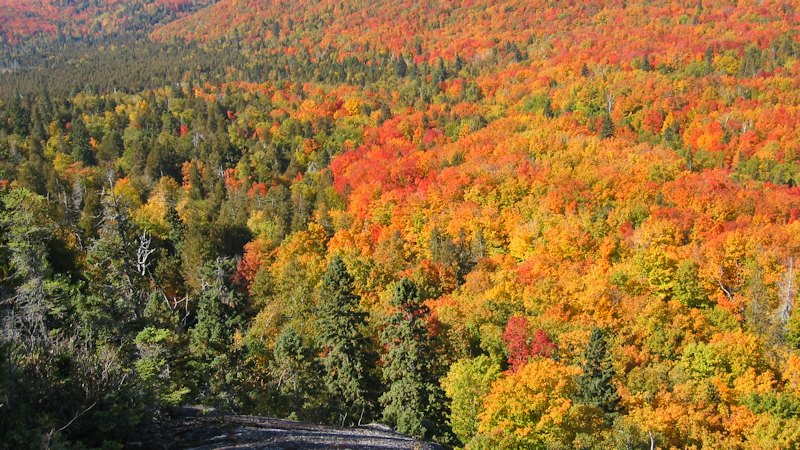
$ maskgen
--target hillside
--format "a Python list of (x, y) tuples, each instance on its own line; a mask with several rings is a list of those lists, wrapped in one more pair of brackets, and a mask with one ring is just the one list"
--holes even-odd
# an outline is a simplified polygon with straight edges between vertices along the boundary
[(76, 39), (88, 37), (94, 38), (137, 31), (147, 31), (158, 25), (190, 13), (213, 2), (208, 0), (161, 0), (139, 1), (117, 0), (99, 2), (88, 0), (77, 1), (63, 0), (1, 0), (0, 5), (0, 43), (17, 45), (38, 37), (49, 39)]
[[(0, 294), (0, 404), (0, 431), (11, 445), (40, 440), (91, 447), (134, 440), (138, 424), (188, 402), (246, 414), (336, 425), (381, 421), (408, 436), (463, 448), (693, 448), (778, 449), (800, 447), (800, 323), (796, 266), (800, 247), (800, 15), (793, 1), (449, 1), (413, 2), (221, 0), (201, 9), (154, 15), (136, 39), (113, 45), (57, 44), (66, 51), (27, 59), (28, 66), (0, 72)], [(95, 8), (74, 23), (88, 25), (121, 2)]]
[(652, 55), (658, 63), (683, 64), (699, 56), (710, 47), (723, 51), (749, 44), (764, 45), (791, 29), (799, 13), (790, 3), (778, 1), (743, 3), (724, 0), (690, 1), (602, 1), (570, 2), (499, 0), (466, 2), (446, 0), (437, 0), (423, 4), (416, 2), (367, 1), (344, 2), (332, 1), (222, 0), (210, 7), (160, 27), (153, 34), (154, 39), (179, 38), (207, 42), (234, 35), (241, 39), (243, 45), (285, 52), (333, 47), (341, 57), (372, 51), (387, 51), (393, 54), (433, 61), (437, 56), (452, 60), (458, 55), (468, 60), (487, 58), (508, 44), (535, 49), (532, 59), (576, 63), (629, 64), (632, 59)]

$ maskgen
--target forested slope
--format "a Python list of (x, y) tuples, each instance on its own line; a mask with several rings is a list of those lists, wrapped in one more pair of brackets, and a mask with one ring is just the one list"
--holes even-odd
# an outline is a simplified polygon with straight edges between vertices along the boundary
[(224, 0), (153, 30), (147, 49), (171, 49), (177, 72), (161, 50), (144, 51), (128, 72), (85, 69), (125, 59), (128, 50), (57, 62), (77, 67), (73, 92), (58, 92), (63, 73), (42, 67), (10, 73), (0, 115), (0, 288), (3, 322), (0, 426), (11, 446), (40, 440), (98, 445), (127, 441), (142, 419), (189, 401), (245, 413), (334, 424), (382, 420), (405, 434), (471, 448), (791, 448), (800, 444), (800, 316), (795, 310), (800, 239), (800, 77), (798, 14), (793, 2), (437, 2), (423, 6), (389, 2), (276, 2)]
[(78, 40), (128, 32), (150, 30), (156, 25), (166, 23), (178, 17), (195, 11), (213, 2), (209, 0), (161, 0), (139, 1), (116, 0), (106, 1), (78, 0), (1, 0), (0, 5), (0, 39), (3, 44), (18, 45), (35, 38)]

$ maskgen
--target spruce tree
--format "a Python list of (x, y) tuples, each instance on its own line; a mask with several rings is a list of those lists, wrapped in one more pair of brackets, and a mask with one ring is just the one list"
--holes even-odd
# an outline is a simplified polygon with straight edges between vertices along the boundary
[(110, 163), (116, 161), (120, 156), (124, 149), (124, 145), (121, 134), (117, 130), (112, 130), (103, 137), (98, 152), (98, 158), (102, 161)]
[(82, 119), (78, 118), (71, 123), (70, 137), (69, 140), (72, 151), (72, 157), (77, 161), (87, 165), (93, 165), (95, 162), (95, 156), (90, 144), (90, 139), (91, 137)]
[(614, 414), (620, 411), (620, 397), (612, 381), (615, 374), (604, 333), (596, 326), (592, 331), (588, 345), (583, 356), (584, 360), (582, 367), (582, 373), (576, 378), (576, 382), (578, 390), (575, 398), (576, 402), (591, 405), (599, 408), (608, 414)]
[(601, 127), (600, 136), (603, 139), (607, 139), (614, 136), (614, 125), (610, 115), (604, 115)]
[(45, 199), (25, 189), (15, 189), (7, 192), (0, 192), (0, 268), (5, 276), (0, 278), (0, 342), (23, 342), (28, 349), (50, 341), (48, 322), (53, 305), (48, 290), (49, 285), (48, 280), (53, 273), (48, 259), (48, 242), (52, 238), (53, 226), (42, 212), (45, 208)]
[(395, 60), (394, 64), (395, 72), (398, 78), (402, 78), (406, 76), (407, 72), (407, 63), (402, 55)]
[(384, 356), (383, 377), (389, 388), (381, 397), (384, 420), (392, 424), (398, 432), (420, 438), (434, 438), (443, 439), (446, 435), (443, 391), (438, 382), (440, 373), (436, 365), (432, 342), (426, 323), (429, 310), (422, 302), (416, 285), (408, 279), (404, 279), (397, 285), (390, 302), (397, 311), (389, 317), (382, 335), (383, 343), (389, 352)]
[(552, 105), (552, 100), (548, 97), (545, 102), (543, 107), (543, 111), (542, 112), (545, 117), (550, 118), (554, 118), (555, 116), (555, 112)]
[(355, 293), (354, 280), (347, 270), (341, 258), (337, 255), (330, 262), (323, 278), (319, 294), (319, 324), (324, 355), (321, 360), (324, 370), (323, 379), (332, 398), (333, 407), (338, 411), (343, 426), (350, 419), (351, 423), (363, 420), (364, 414), (368, 414), (373, 405), (371, 392), (377, 385), (372, 376), (375, 361), (370, 351), (369, 341), (365, 333), (367, 315), (359, 306), (359, 298)]
[(233, 401), (233, 376), (236, 371), (232, 370), (236, 361), (236, 355), (232, 347), (234, 332), (243, 325), (243, 302), (241, 296), (232, 284), (232, 275), (236, 266), (234, 260), (229, 258), (219, 258), (206, 264), (201, 270), (201, 287), (197, 305), (197, 321), (195, 327), (191, 330), (189, 346), (192, 355), (194, 371), (198, 377), (198, 394), (229, 407)]
[(9, 107), (11, 127), (11, 132), (20, 136), (27, 136), (30, 130), (30, 125), (31, 119), (30, 110), (23, 105), (16, 94)]
[(649, 71), (653, 70), (653, 68), (648, 56), (646, 55), (642, 58), (642, 62), (641, 67), (643, 71)]
[(87, 250), (86, 259), (87, 266), (86, 273), (90, 288), (90, 295), (83, 299), (78, 307), (78, 313), (82, 318), (85, 331), (90, 331), (100, 340), (119, 341), (121, 333), (132, 332), (140, 326), (150, 292), (149, 278), (142, 271), (138, 259), (140, 251), (149, 251), (147, 246), (141, 247), (139, 238), (141, 234), (137, 225), (131, 217), (128, 204), (123, 198), (107, 192), (101, 199), (101, 214), (97, 220), (98, 229), (97, 238), (93, 240)]

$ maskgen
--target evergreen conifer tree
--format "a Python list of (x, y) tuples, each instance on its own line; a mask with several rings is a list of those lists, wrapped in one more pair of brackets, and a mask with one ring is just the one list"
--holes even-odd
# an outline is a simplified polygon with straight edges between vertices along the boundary
[(406, 76), (408, 67), (406, 61), (402, 55), (395, 60), (394, 64), (395, 72), (398, 78), (402, 78)]
[(641, 67), (643, 71), (649, 71), (653, 70), (653, 68), (648, 56), (646, 54), (643, 58)]
[(242, 302), (240, 294), (231, 284), (231, 277), (235, 267), (235, 261), (229, 258), (218, 258), (203, 267), (201, 277), (201, 288), (197, 312), (197, 322), (190, 335), (190, 348), (194, 361), (195, 371), (200, 379), (198, 385), (200, 394), (223, 404), (232, 402), (232, 376), (236, 373), (232, 369), (236, 356), (232, 348), (234, 332), (243, 325)]
[(325, 419), (327, 400), (322, 382), (319, 377), (321, 370), (320, 363), (314, 348), (290, 325), (283, 329), (276, 342), (273, 352), (273, 359), (269, 364), (269, 370), (274, 388), (270, 390), (270, 398), (269, 413), (294, 419), (316, 421)]
[(87, 165), (93, 165), (95, 161), (95, 157), (90, 144), (90, 135), (82, 119), (78, 118), (73, 120), (70, 132), (70, 145), (72, 149), (72, 156), (75, 160), (83, 163)]
[(348, 272), (341, 258), (336, 256), (331, 261), (323, 278), (320, 292), (319, 323), (324, 354), (321, 361), (324, 369), (324, 381), (334, 403), (334, 408), (339, 411), (342, 424), (346, 424), (348, 420), (361, 422), (364, 414), (369, 412), (373, 404), (370, 392), (377, 384), (372, 377), (374, 359), (369, 349), (369, 341), (364, 332), (367, 314), (359, 308), (359, 297), (355, 294), (354, 279)]
[(582, 372), (576, 379), (577, 388), (576, 401), (580, 403), (596, 406), (608, 414), (613, 414), (620, 411), (620, 396), (613, 384), (613, 378), (615, 373), (607, 347), (606, 337), (600, 329), (596, 327), (592, 331), (589, 342), (584, 354), (584, 362), (582, 366)]
[(603, 139), (607, 139), (614, 136), (614, 125), (610, 115), (604, 115), (601, 127), (600, 136)]
[(438, 382), (439, 375), (430, 335), (425, 320), (430, 311), (421, 301), (416, 285), (408, 279), (403, 279), (397, 286), (389, 303), (398, 310), (389, 317), (382, 335), (384, 345), (389, 349), (384, 358), (383, 377), (389, 388), (381, 397), (384, 419), (393, 425), (398, 432), (420, 438), (435, 438), (442, 439), (446, 436), (444, 405), (444, 394)]

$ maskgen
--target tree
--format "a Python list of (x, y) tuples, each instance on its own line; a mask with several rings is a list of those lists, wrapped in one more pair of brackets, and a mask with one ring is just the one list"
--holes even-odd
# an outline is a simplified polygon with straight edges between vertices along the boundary
[(644, 71), (651, 71), (653, 68), (648, 55), (646, 55), (642, 58), (641, 69)]
[(555, 345), (543, 330), (537, 329), (531, 338), (529, 331), (529, 324), (527, 318), (520, 316), (512, 316), (507, 323), (503, 336), (503, 340), (508, 350), (508, 357), (507, 361), (511, 372), (516, 372), (527, 364), (532, 357), (541, 357), (548, 358), (552, 357), (555, 351)]
[(545, 101), (542, 112), (545, 117), (550, 118), (554, 118), (555, 116), (555, 112), (552, 105), (552, 100), (548, 97)]
[(572, 425), (573, 420), (571, 395), (575, 388), (572, 378), (576, 370), (549, 359), (538, 359), (533, 361), (518, 372), (500, 378), (492, 384), (491, 389), (484, 399), (482, 411), (479, 415), (478, 432), (482, 435), (485, 448), (567, 448), (574, 433)]
[(134, 341), (139, 355), (134, 364), (139, 381), (144, 385), (144, 392), (153, 398), (148, 399), (151, 404), (173, 406), (182, 403), (190, 390), (178, 382), (172, 362), (175, 358), (177, 337), (171, 330), (153, 327), (147, 327), (138, 333)]
[(420, 438), (431, 438), (446, 439), (446, 432), (443, 391), (438, 383), (439, 374), (437, 363), (426, 321), (429, 310), (421, 301), (416, 285), (405, 277), (397, 284), (390, 302), (391, 306), (397, 310), (389, 317), (382, 334), (383, 345), (388, 349), (384, 359), (383, 377), (388, 386), (387, 391), (381, 396), (380, 401), (384, 408), (383, 415), (385, 420), (392, 424), (398, 432)]
[(47, 256), (47, 244), (52, 235), (52, 226), (42, 212), (45, 206), (44, 198), (25, 189), (15, 189), (0, 197), (0, 230), (2, 234), (0, 241), (0, 251), (8, 255), (9, 276), (5, 279), (0, 278), (0, 321), (0, 339), (23, 343), (29, 348), (50, 341), (48, 318), (52, 308), (47, 280), (51, 274), (51, 268)]
[(340, 415), (342, 424), (346, 423), (349, 416), (354, 420), (357, 415), (359, 424), (365, 412), (369, 413), (373, 406), (372, 393), (376, 384), (372, 376), (374, 359), (369, 349), (369, 341), (365, 334), (366, 320), (367, 314), (359, 308), (359, 298), (355, 293), (354, 279), (347, 270), (340, 256), (335, 256), (329, 264), (322, 280), (322, 285), (320, 289), (319, 322), (323, 352), (322, 363), (324, 370), (324, 381)]
[(708, 297), (697, 275), (698, 269), (698, 265), (689, 260), (684, 260), (678, 264), (675, 275), (675, 284), (673, 290), (674, 294), (674, 298), (689, 307), (699, 307), (709, 305)]
[(534, 356), (548, 358), (556, 358), (556, 345), (542, 329), (537, 329), (534, 333), (531, 344), (531, 354)]
[(605, 334), (596, 326), (592, 331), (589, 342), (583, 356), (582, 373), (576, 377), (577, 392), (575, 396), (576, 402), (591, 405), (601, 409), (607, 414), (617, 414), (621, 409), (620, 404), (621, 398), (612, 382), (616, 372), (612, 365), (611, 356), (608, 352)]
[(89, 447), (99, 446), (98, 436), (103, 433), (111, 437), (110, 429), (121, 433), (128, 425), (136, 424), (140, 395), (132, 396), (132, 384), (118, 350), (111, 345), (100, 348), (70, 329), (69, 324), (76, 322), (71, 310), (81, 297), (78, 288), (56, 273), (48, 259), (50, 245), (54, 238), (55, 225), (49, 216), (45, 199), (24, 189), (14, 189), (8, 192), (0, 192), (0, 276), (0, 404), (0, 441), (10, 448), (26, 448), (36, 441), (49, 442), (62, 436), (74, 442), (82, 440)]
[(218, 258), (203, 267), (201, 271), (201, 288), (197, 308), (197, 322), (190, 335), (189, 347), (194, 361), (195, 371), (199, 380), (198, 385), (199, 395), (220, 403), (229, 404), (233, 402), (232, 382), (235, 375), (233, 368), (236, 355), (232, 346), (234, 332), (243, 325), (242, 307), (243, 303), (240, 295), (232, 285), (231, 278), (236, 266), (234, 260), (229, 258)]
[(11, 132), (20, 136), (26, 136), (29, 132), (30, 128), (31, 116), (29, 109), (24, 106), (17, 95), (16, 95), (9, 106), (9, 110), (11, 125)]
[(398, 78), (402, 78), (406, 76), (408, 68), (407, 64), (404, 57), (401, 55), (395, 59), (394, 63), (394, 67), (395, 73)]
[(122, 137), (117, 130), (112, 130), (103, 137), (97, 155), (99, 160), (105, 162), (113, 162), (118, 158), (119, 158), (124, 148)]
[(603, 116), (600, 133), (600, 137), (603, 139), (607, 139), (613, 137), (615, 132), (614, 124), (609, 114)]
[(103, 339), (118, 341), (121, 337), (121, 330), (129, 331), (130, 326), (142, 319), (150, 292), (147, 274), (152, 253), (149, 247), (150, 241), (138, 233), (138, 229), (130, 216), (128, 206), (123, 198), (113, 193), (108, 193), (102, 199), (102, 211), (97, 239), (92, 242), (86, 254), (87, 269), (86, 274), (91, 288), (90, 293), (78, 306), (78, 311), (82, 318), (86, 328)]
[(478, 426), (478, 415), (483, 407), (483, 400), (491, 389), (492, 383), (501, 376), (500, 365), (484, 354), (476, 358), (460, 360), (451, 366), (447, 376), (443, 379), (442, 384), (447, 396), (451, 401), (451, 411), (450, 422), (454, 433), (463, 444), (467, 443), (476, 435)]
[(90, 144), (90, 135), (82, 119), (78, 118), (72, 121), (69, 140), (72, 151), (72, 156), (75, 160), (87, 165), (92, 165), (95, 161), (95, 156)]
[(324, 394), (324, 387), (319, 376), (322, 370), (314, 348), (306, 342), (302, 335), (289, 325), (282, 331), (275, 344), (273, 359), (269, 365), (269, 372), (272, 379), (271, 383), (274, 388), (269, 400), (269, 413), (284, 417), (303, 420), (322, 420), (327, 410), (327, 398)]
[(528, 335), (528, 321), (525, 317), (519, 316), (512, 316), (508, 321), (503, 336), (503, 340), (508, 350), (508, 356), (507, 361), (512, 372), (516, 372), (526, 364), (531, 354)]

